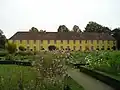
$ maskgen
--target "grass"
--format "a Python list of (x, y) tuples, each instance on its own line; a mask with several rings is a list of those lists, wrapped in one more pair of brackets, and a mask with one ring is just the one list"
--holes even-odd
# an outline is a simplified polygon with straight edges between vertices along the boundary
[[(19, 86), (22, 81), (22, 83), (23, 87), (27, 89), (30, 87), (31, 87), (31, 85), (35, 83), (36, 78), (35, 74), (36, 75), (34, 71), (33, 71), (31, 67), (26, 67), (14, 65), (0, 65), (0, 90), (19, 90), (20, 86)], [(20, 78), (22, 78), (21, 82), (20, 79)]]
[(70, 77), (68, 77), (65, 83), (69, 86), (71, 90), (84, 90), (84, 88), (76, 82)]

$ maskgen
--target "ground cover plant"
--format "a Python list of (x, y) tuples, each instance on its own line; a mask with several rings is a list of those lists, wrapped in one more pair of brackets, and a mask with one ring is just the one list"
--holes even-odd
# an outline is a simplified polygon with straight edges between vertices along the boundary
[[(19, 55), (11, 54), (15, 59), (15, 56), (23, 57), (29, 59), (27, 58), (31, 58), (28, 56), (31, 56), (32, 63), (33, 66), (32, 67), (28, 66), (24, 66), (10, 65), (0, 65), (0, 90), (63, 90), (65, 85), (63, 84), (65, 84), (64, 79), (65, 74), (66, 76), (66, 66), (63, 60), (63, 57), (65, 57), (65, 54), (63, 54), (56, 52), (40, 52), (37, 54), (32, 56), (33, 55)], [(74, 89), (76, 87), (73, 82), (73, 85)], [(72, 82), (68, 79), (69, 81), (67, 82)], [(20, 61), (24, 61), (24, 58), (23, 60)]]
[(99, 71), (104, 72), (111, 75), (111, 76), (115, 78), (120, 79), (120, 51), (95, 51), (93, 52), (86, 52), (88, 53), (84, 52), (76, 52), (72, 53), (70, 57), (68, 59), (69, 62), (73, 61), (71, 62), (76, 63), (76, 61), (80, 63), (88, 63), (89, 65), (84, 66), (90, 69)]

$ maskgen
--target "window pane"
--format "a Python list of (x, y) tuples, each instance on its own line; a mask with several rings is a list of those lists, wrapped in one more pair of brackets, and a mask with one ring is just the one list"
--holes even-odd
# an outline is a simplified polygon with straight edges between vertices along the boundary
[(91, 44), (93, 44), (93, 40), (91, 40)]
[(74, 46), (73, 49), (76, 50), (76, 46)]
[(80, 46), (80, 51), (82, 48), (82, 46)]
[(80, 39), (80, 43), (81, 45), (81, 41)]

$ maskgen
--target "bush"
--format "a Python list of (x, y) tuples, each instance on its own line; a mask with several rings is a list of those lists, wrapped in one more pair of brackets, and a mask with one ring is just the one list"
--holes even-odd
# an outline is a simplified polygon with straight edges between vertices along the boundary
[(19, 50), (21, 51), (25, 51), (27, 49), (23, 46), (19, 46)]
[(18, 52), (14, 55), (19, 55), (24, 56), (29, 55), (33, 55), (33, 52), (29, 51), (25, 52), (26, 51), (20, 51)]
[(15, 53), (16, 51), (16, 44), (12, 43), (7, 43), (6, 48), (7, 49), (9, 53)]
[(5, 58), (5, 60), (9, 60), (13, 61), (14, 59), (14, 55), (10, 54), (8, 54)]
[(8, 52), (6, 51), (0, 51), (0, 57), (3, 57), (8, 55)]

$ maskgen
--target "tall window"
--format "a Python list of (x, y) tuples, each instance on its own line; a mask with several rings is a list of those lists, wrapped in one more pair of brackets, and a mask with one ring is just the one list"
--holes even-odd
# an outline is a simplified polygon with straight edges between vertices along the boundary
[(99, 40), (97, 40), (97, 44), (99, 44)]
[(108, 41), (107, 41), (109, 45), (110, 43), (109, 39)]
[(36, 40), (33, 40), (33, 43), (36, 44)]
[(73, 49), (76, 50), (76, 46), (73, 46)]
[(43, 44), (43, 40), (41, 40), (41, 44)]
[(91, 44), (93, 44), (93, 40), (91, 40)]
[(104, 40), (102, 40), (103, 45), (104, 44)]
[(67, 44), (69, 44), (69, 42), (71, 41), (67, 40)]
[(56, 44), (56, 40), (54, 40), (54, 44)]
[(73, 40), (74, 45), (75, 44), (75, 40)]
[(50, 40), (48, 40), (48, 44), (50, 44)]
[(20, 44), (22, 44), (22, 40), (20, 40)]
[(80, 46), (80, 51), (82, 48), (82, 46)]
[(87, 40), (84, 42), (87, 43)]
[(81, 44), (82, 41), (80, 39), (79, 43)]
[(27, 44), (29, 44), (29, 40), (27, 40)]
[(63, 40), (61, 40), (61, 44), (63, 44)]

